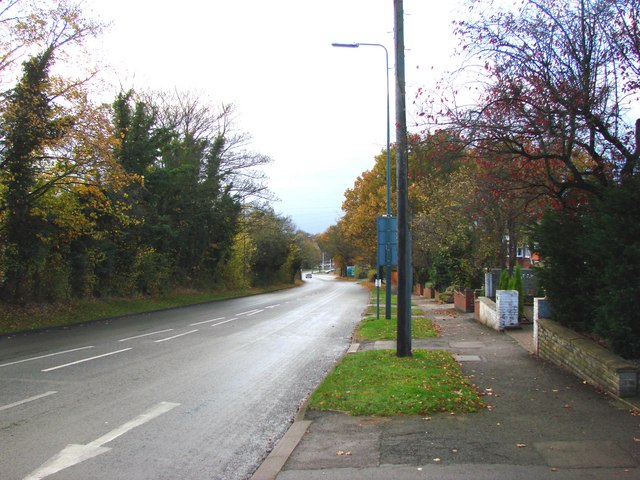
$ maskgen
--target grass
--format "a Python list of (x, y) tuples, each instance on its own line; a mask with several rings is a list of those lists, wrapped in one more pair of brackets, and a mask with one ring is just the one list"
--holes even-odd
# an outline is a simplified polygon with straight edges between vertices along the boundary
[[(397, 303), (397, 296), (392, 294), (391, 301), (392, 305), (390, 319), (385, 319), (385, 307), (382, 303), (380, 310), (380, 318), (376, 318), (377, 308), (375, 305), (368, 307), (367, 312), (368, 316), (360, 323), (355, 333), (355, 340), (360, 342), (370, 340), (370, 341), (383, 340), (395, 340), (397, 329), (397, 308), (393, 308)], [(431, 319), (426, 318), (422, 309), (412, 309), (412, 338), (428, 338), (438, 336), (438, 329)], [(376, 294), (373, 290), (371, 297), (372, 301), (376, 302)]]
[[(395, 416), (400, 415), (427, 415), (440, 412), (461, 413), (475, 412), (483, 406), (478, 393), (472, 384), (464, 377), (458, 364), (449, 352), (429, 350), (414, 350), (411, 357), (399, 358), (393, 350), (367, 350), (345, 356), (310, 398), (309, 407), (319, 410), (333, 410), (355, 415)], [(396, 340), (397, 312), (392, 307), (390, 320), (385, 319), (383, 306), (380, 319), (376, 318), (376, 308), (368, 309), (369, 316), (361, 322), (355, 334), (355, 341)], [(420, 309), (412, 310), (412, 339), (438, 337), (438, 328)], [(392, 296), (392, 305), (397, 304), (397, 297)], [(375, 290), (371, 298), (375, 302)]]
[(3, 305), (0, 311), (0, 334), (8, 334), (71, 325), (86, 322), (165, 309), (185, 306), (263, 293), (275, 289), (252, 289), (248, 290), (217, 292), (189, 291), (178, 291), (163, 296), (130, 298), (112, 298), (96, 300), (78, 300), (62, 304), (47, 304), (29, 305), (24, 307)]
[(475, 412), (483, 406), (477, 391), (462, 374), (459, 366), (448, 352), (440, 351), (414, 351), (412, 357), (399, 358), (391, 350), (369, 350), (346, 356), (313, 394), (309, 406), (314, 409), (339, 411), (355, 415), (395, 416), (400, 415), (427, 415), (440, 412), (463, 413)]
[[(368, 340), (370, 341), (383, 340), (395, 340), (397, 331), (397, 316), (392, 314), (390, 320), (386, 320), (382, 314), (379, 320), (375, 317), (365, 317), (358, 327), (355, 333), (355, 340), (360, 342)], [(424, 338), (437, 337), (438, 333), (437, 329), (432, 320), (425, 317), (412, 316), (412, 338)]]

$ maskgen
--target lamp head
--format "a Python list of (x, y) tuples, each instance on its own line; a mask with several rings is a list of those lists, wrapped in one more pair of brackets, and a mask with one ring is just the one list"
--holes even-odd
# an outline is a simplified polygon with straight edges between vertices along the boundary
[(361, 45), (358, 43), (332, 43), (332, 47), (353, 48), (357, 48)]

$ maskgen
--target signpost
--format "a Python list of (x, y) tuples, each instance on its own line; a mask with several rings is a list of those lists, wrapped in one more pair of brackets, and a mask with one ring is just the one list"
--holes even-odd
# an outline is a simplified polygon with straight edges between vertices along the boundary
[[(389, 215), (385, 215), (377, 217), (377, 261), (378, 271), (380, 271), (380, 267), (384, 267), (387, 273), (386, 298), (386, 312), (385, 319), (391, 319), (391, 276), (390, 274), (392, 267), (398, 265), (398, 226), (397, 218)], [(379, 311), (379, 289), (378, 291), (378, 313)]]

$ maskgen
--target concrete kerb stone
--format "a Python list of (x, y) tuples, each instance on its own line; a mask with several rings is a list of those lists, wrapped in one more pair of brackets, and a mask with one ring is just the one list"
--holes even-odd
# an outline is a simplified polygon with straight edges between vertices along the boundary
[(250, 480), (275, 480), (286, 462), (307, 431), (308, 427), (311, 425), (311, 421), (304, 420), (294, 421), (294, 422), (287, 431), (284, 436), (277, 444), (253, 475)]

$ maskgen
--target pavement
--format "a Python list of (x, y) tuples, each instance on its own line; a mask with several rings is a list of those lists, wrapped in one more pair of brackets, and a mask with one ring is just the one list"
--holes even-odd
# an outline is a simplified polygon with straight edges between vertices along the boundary
[[(454, 353), (464, 373), (479, 389), (487, 406), (481, 412), (461, 415), (437, 414), (426, 416), (376, 417), (355, 417), (340, 413), (302, 409), (290, 429), (255, 473), (251, 480), (424, 480), (428, 479), (521, 480), (615, 480), (640, 479), (640, 399), (622, 401), (609, 397), (576, 377), (533, 355), (531, 326), (505, 332), (496, 332), (474, 321), (473, 314), (461, 314), (446, 305), (414, 296), (414, 303), (441, 326), (442, 335), (434, 339), (412, 341), (413, 349), (444, 349)], [(351, 350), (395, 348), (395, 342), (373, 342), (351, 346)]]

